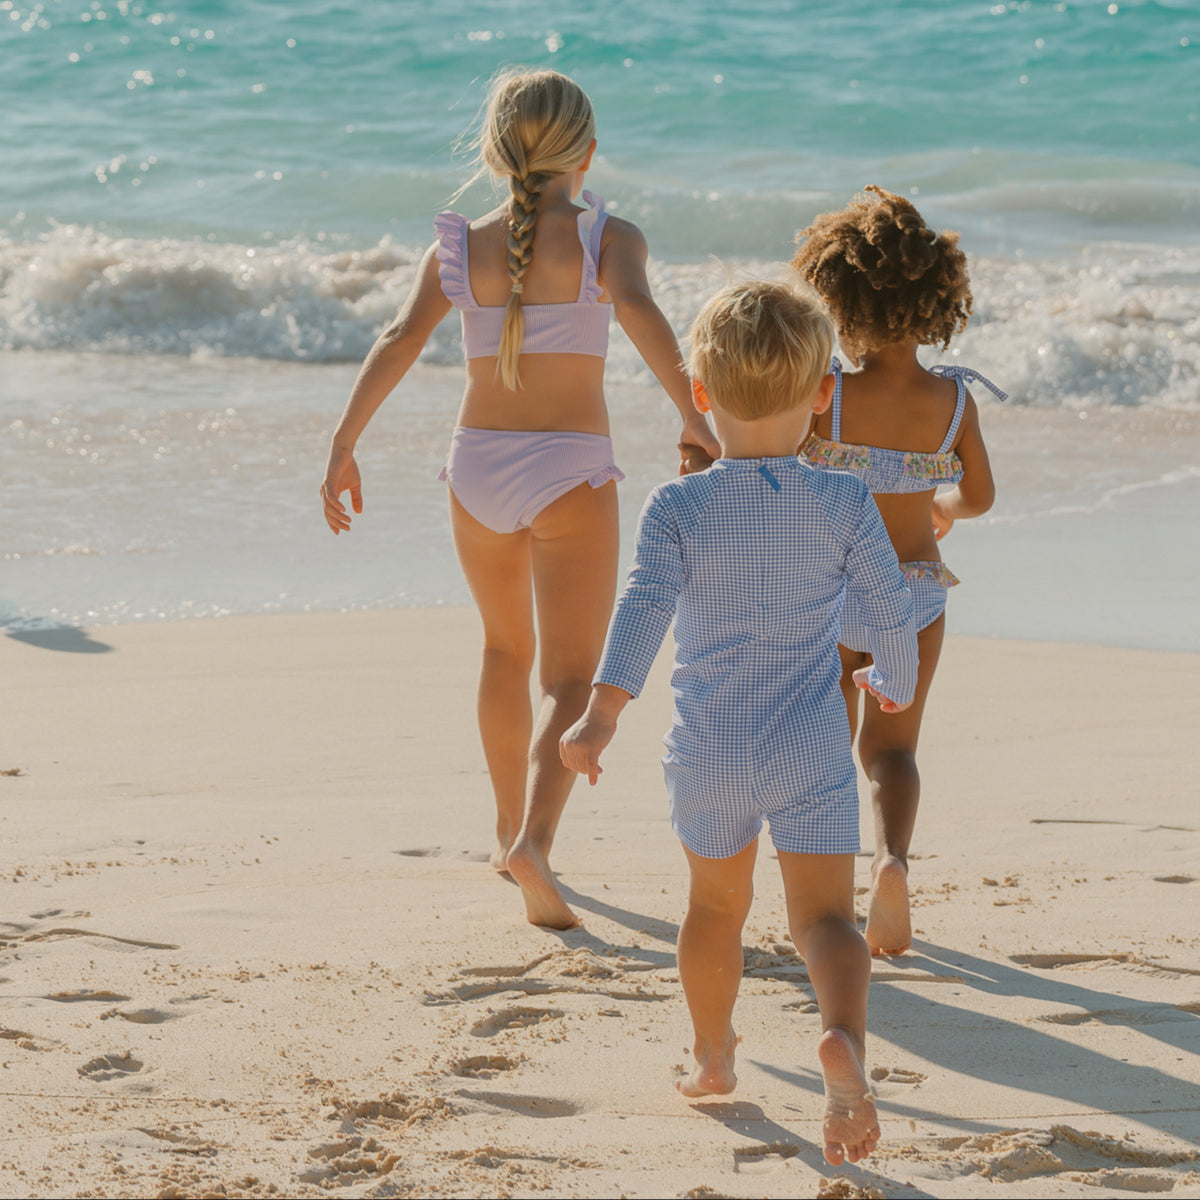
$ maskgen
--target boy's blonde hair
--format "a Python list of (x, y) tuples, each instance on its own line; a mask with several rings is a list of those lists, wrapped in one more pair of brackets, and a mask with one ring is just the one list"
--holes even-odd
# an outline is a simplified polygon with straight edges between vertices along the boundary
[(731, 285), (709, 299), (694, 320), (689, 335), (688, 369), (702, 382), (713, 405), (741, 420), (754, 420), (786, 411), (810, 401), (830, 367), (835, 338), (833, 322), (818, 296), (807, 289), (784, 284), (756, 281)]
[(506, 305), (498, 353), (497, 371), (505, 387), (513, 391), (520, 386), (518, 359), (523, 337), (521, 302), (523, 278), (530, 264), (539, 197), (550, 179), (581, 166), (595, 136), (595, 121), (591, 103), (577, 83), (555, 71), (510, 69), (500, 73), (492, 81), (479, 142), (481, 162), (497, 176), (507, 177), (511, 192), (509, 203), (510, 232), (507, 241), (508, 271), (513, 290)]

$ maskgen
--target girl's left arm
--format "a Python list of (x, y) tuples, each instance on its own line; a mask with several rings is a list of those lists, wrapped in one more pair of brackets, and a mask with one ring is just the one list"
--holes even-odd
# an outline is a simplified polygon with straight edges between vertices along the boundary
[(940, 541), (958, 519), (967, 519), (981, 515), (991, 508), (995, 498), (995, 486), (987, 451), (983, 440), (977, 406), (968, 391), (959, 437), (954, 448), (962, 464), (963, 476), (958, 485), (933, 499), (933, 519), (936, 536)]
[(373, 415), (411, 367), (433, 331), (449, 310), (450, 302), (442, 292), (434, 242), (423, 257), (412, 290), (393, 322), (377, 339), (360, 368), (345, 409), (332, 437), (325, 474), (320, 490), (326, 522), (335, 534), (350, 529), (350, 518), (340, 498), (342, 492), (349, 490), (354, 513), (362, 513), (361, 479), (354, 455), (356, 443)]
[(646, 272), (648, 249), (644, 236), (634, 224), (611, 216), (606, 224), (604, 244), (598, 268), (598, 279), (611, 299), (617, 320), (676, 407), (683, 423), (680, 445), (698, 445), (714, 459), (720, 456), (720, 447), (705, 419), (694, 407), (689, 378), (675, 333), (653, 297)]

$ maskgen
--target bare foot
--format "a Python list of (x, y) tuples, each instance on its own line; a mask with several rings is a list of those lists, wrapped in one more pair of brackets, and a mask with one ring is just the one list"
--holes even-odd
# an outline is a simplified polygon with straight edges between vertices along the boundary
[(489, 863), (494, 870), (501, 874), (508, 874), (508, 868), (507, 863), (510, 847), (503, 844), (499, 844), (489, 857)]
[(737, 1079), (734, 1071), (735, 1053), (738, 1039), (731, 1028), (726, 1042), (714, 1047), (709, 1047), (697, 1041), (694, 1047), (695, 1067), (688, 1077), (676, 1081), (675, 1086), (682, 1096), (689, 1098), (728, 1094), (735, 1090)]
[(862, 1066), (850, 1036), (844, 1030), (835, 1027), (824, 1032), (818, 1044), (818, 1053), (824, 1076), (826, 1107), (823, 1125), (825, 1159), (832, 1165), (839, 1165), (846, 1160), (854, 1163), (873, 1152), (880, 1137), (877, 1115)]
[(506, 865), (508, 871), (521, 888), (529, 922), (536, 925), (562, 930), (578, 926), (581, 922), (562, 897), (545, 856), (527, 840), (519, 837), (507, 854)]
[(907, 868), (898, 858), (886, 857), (873, 872), (872, 888), (864, 936), (872, 955), (897, 955), (906, 952), (911, 946), (911, 925), (907, 884)]

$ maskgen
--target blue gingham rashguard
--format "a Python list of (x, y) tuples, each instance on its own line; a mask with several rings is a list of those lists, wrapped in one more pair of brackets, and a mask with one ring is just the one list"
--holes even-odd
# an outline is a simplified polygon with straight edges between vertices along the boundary
[(663, 483), (650, 494), (639, 519), (634, 560), (613, 616), (595, 681), (638, 695), (673, 619), (676, 648), (672, 685), (675, 704), (663, 761), (674, 830), (688, 848), (702, 857), (729, 858), (756, 840), (765, 816), (776, 849), (797, 853), (855, 854), (859, 848), (857, 786), (837, 648), (839, 614), (846, 591), (852, 592), (871, 640), (872, 687), (900, 704), (913, 699), (918, 663), (913, 603), (876, 505), (864, 483), (849, 473), (818, 471), (794, 456), (719, 460), (707, 471)]

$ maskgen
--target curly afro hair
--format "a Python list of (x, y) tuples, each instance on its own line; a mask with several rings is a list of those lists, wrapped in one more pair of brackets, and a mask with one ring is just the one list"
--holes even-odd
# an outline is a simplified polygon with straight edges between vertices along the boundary
[(843, 350), (857, 358), (876, 347), (900, 341), (916, 340), (919, 344), (947, 346), (953, 336), (965, 326), (973, 307), (965, 254), (958, 248), (958, 233), (932, 231), (912, 204), (906, 199), (871, 184), (843, 210), (821, 214), (796, 237), (799, 248), (790, 265), (823, 297), (837, 324)]

